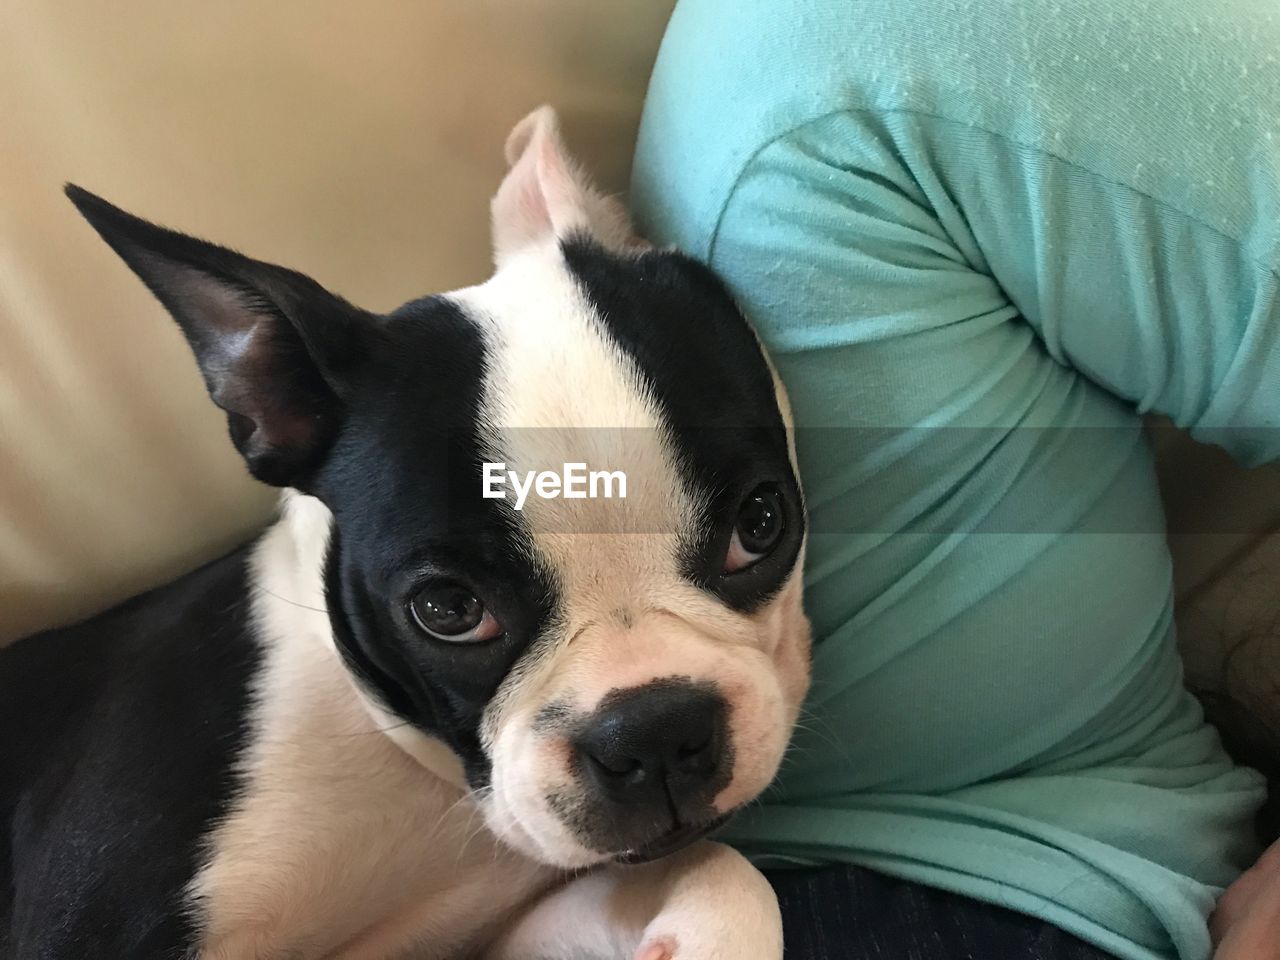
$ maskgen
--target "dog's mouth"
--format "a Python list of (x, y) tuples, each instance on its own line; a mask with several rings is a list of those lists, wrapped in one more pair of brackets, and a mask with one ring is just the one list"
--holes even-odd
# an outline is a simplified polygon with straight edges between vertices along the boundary
[(626, 865), (635, 865), (654, 861), (679, 851), (723, 826), (731, 818), (731, 813), (727, 813), (708, 821), (697, 824), (680, 825), (643, 845), (616, 855), (615, 862)]

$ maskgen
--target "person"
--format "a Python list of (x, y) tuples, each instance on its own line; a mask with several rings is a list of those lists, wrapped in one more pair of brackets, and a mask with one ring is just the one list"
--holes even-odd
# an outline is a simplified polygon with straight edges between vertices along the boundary
[[(724, 835), (767, 868), (781, 899), (790, 958), (890, 957), (1205, 960), (1214, 950), (1208, 919), (1219, 896), (1260, 853), (1251, 822), (1265, 794), (1261, 776), (1232, 762), (1183, 683), (1174, 637), (1170, 561), (1142, 413), (1156, 410), (1251, 465), (1280, 456), (1280, 12), (1266, 0), (1207, 5), (1175, 0), (680, 0), (655, 63), (636, 154), (631, 199), (643, 232), (705, 261), (724, 278), (769, 347), (791, 398), (811, 524), (806, 593), (815, 636), (813, 693), (791, 754), (768, 801), (742, 814)], [(1223, 957), (1256, 960), (1266, 905), (1280, 902), (1275, 853), (1225, 899), (1214, 922)]]

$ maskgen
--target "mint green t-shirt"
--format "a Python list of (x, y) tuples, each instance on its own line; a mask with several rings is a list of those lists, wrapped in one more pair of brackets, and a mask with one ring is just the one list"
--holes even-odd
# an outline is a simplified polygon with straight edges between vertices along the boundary
[(806, 593), (816, 636), (813, 695), (775, 790), (731, 825), (726, 838), (764, 862), (850, 862), (976, 897), (1046, 919), (1123, 958), (1205, 960), (1211, 952), (1205, 919), (1220, 891), (1256, 853), (1250, 823), (1264, 792), (1256, 773), (1233, 765), (1182, 683), (1173, 630), (1170, 564), (1152, 464), (1138, 412), (1157, 409), (1251, 464), (1280, 456), (1280, 8), (1271, 0), (1007, 0), (684, 0), (677, 7), (655, 69), (638, 147), (632, 198), (643, 231), (707, 261), (728, 283), (771, 349), (794, 402), (801, 472), (812, 517)]

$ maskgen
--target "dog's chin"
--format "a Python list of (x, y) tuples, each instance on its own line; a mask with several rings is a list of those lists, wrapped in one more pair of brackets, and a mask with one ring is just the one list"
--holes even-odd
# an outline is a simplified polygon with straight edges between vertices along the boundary
[(519, 816), (502, 816), (495, 811), (492, 805), (481, 803), (481, 809), (491, 829), (506, 845), (547, 866), (563, 870), (583, 870), (610, 862), (625, 865), (636, 865), (658, 860), (678, 852), (718, 830), (732, 818), (733, 810), (696, 823), (683, 824), (632, 847), (611, 849), (601, 845), (585, 846), (570, 829), (558, 820), (553, 823), (529, 823)]
[(617, 863), (628, 865), (642, 864), (657, 860), (678, 852), (707, 836), (726, 824), (733, 814), (727, 813), (702, 823), (682, 825), (637, 847), (615, 854), (613, 858)]
[(609, 855), (588, 848), (577, 842), (569, 831), (552, 816), (530, 819), (527, 814), (529, 810), (536, 810), (536, 801), (522, 806), (525, 813), (504, 809), (494, 799), (492, 791), (487, 791), (476, 797), (483, 816), (491, 832), (507, 846), (536, 862), (561, 870), (580, 870), (593, 867), (609, 860)]

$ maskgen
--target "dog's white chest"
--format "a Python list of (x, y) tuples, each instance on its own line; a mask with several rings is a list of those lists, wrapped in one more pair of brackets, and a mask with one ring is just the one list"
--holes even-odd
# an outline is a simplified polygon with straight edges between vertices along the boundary
[(425, 769), (380, 730), (358, 697), (336, 654), (297, 622), (284, 639), (269, 621), (263, 625), (281, 641), (270, 645), (258, 684), (252, 741), (242, 766), (243, 790), (230, 816), (209, 835), (209, 860), (189, 888), (202, 928), (200, 960), (261, 960), (265, 958), (356, 960), (433, 959), (462, 955), (489, 937), (527, 901), (553, 883), (554, 873), (497, 843), (467, 793)]
[[(206, 921), (201, 960), (245, 960), (261, 958), (368, 960), (445, 960), (477, 950), (514, 916), (523, 903), (546, 887), (551, 877), (545, 870), (502, 849), (461, 804), (452, 813), (431, 799), (392, 808), (382, 802), (388, 780), (335, 782), (332, 790), (319, 796), (315, 804), (289, 812), (286, 796), (249, 806), (219, 832), (216, 856), (197, 884)], [(374, 802), (352, 799), (362, 788), (380, 791)]]

